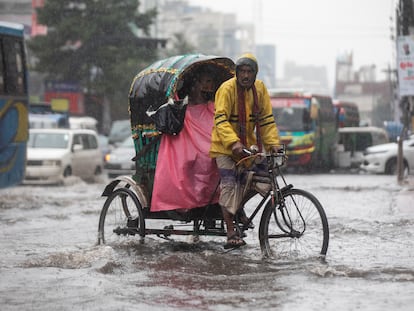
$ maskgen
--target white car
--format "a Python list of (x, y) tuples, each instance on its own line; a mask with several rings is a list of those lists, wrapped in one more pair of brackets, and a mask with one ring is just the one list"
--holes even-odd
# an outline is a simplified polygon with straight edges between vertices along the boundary
[(102, 154), (98, 144), (98, 139), (97, 134), (94, 130), (80, 129), (30, 129), (28, 142), (26, 171), (24, 183), (39, 184), (48, 184), (63, 183), (64, 178), (72, 175), (77, 176), (87, 181), (94, 180), (94, 177), (101, 174), (103, 170), (103, 163)]
[(135, 149), (133, 140), (131, 136), (129, 136), (117, 147), (113, 149), (110, 153), (105, 156), (105, 161), (104, 168), (107, 173), (109, 178), (114, 178), (121, 175), (127, 175), (132, 176), (135, 172), (135, 162), (132, 161), (132, 159), (135, 155)]
[(131, 122), (128, 118), (124, 120), (117, 120), (112, 123), (111, 129), (108, 137), (110, 145), (117, 146), (123, 142), (126, 138), (131, 137)]
[(338, 140), (336, 148), (336, 156), (335, 158), (337, 167), (342, 168), (359, 168), (363, 159), (363, 154), (367, 147), (389, 143), (387, 132), (384, 129), (376, 127), (344, 127), (338, 129)]
[[(380, 173), (393, 175), (397, 175), (397, 164), (398, 148), (398, 144), (394, 142), (394, 143), (383, 144), (370, 147), (368, 147), (364, 153), (363, 159), (360, 168), (368, 172), (375, 173)], [(414, 171), (414, 137), (413, 135), (408, 139), (403, 142), (403, 166), (404, 176)]]

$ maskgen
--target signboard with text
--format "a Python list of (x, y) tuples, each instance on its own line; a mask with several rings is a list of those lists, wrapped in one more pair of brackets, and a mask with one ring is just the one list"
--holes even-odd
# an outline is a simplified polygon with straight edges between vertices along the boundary
[(399, 36), (397, 40), (397, 60), (399, 83), (399, 93), (400, 97), (405, 96), (414, 96), (414, 36)]
[(84, 99), (84, 95), (82, 89), (78, 83), (69, 81), (61, 81), (45, 80), (45, 90), (44, 97), (45, 101), (49, 102), (56, 107), (57, 110), (62, 111), (66, 111), (73, 115), (81, 115), (85, 114)]

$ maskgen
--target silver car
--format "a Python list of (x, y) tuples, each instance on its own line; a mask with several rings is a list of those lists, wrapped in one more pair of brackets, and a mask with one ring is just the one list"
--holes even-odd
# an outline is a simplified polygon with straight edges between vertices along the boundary
[(109, 178), (114, 178), (121, 175), (127, 175), (132, 176), (135, 172), (135, 162), (131, 160), (135, 155), (135, 150), (133, 140), (130, 135), (117, 147), (113, 149), (110, 153), (105, 156), (105, 160), (104, 167), (107, 173)]
[(113, 122), (108, 138), (109, 140), (109, 144), (112, 145), (117, 146), (123, 142), (126, 138), (131, 137), (131, 123), (129, 119), (125, 119), (127, 120), (117, 120)]
[(88, 181), (93, 181), (96, 175), (100, 175), (103, 170), (103, 163), (101, 151), (98, 145), (98, 139), (97, 134), (94, 130), (79, 129), (75, 130), (69, 129), (30, 129), (29, 134), (26, 169), (24, 183), (41, 184), (63, 183), (64, 179), (69, 176), (77, 176)]

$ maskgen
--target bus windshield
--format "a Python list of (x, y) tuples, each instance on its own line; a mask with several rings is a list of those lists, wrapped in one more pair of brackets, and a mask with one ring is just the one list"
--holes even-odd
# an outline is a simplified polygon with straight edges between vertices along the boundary
[(273, 108), (273, 114), (275, 118), (278, 129), (282, 131), (307, 131), (311, 129), (311, 126), (309, 114), (309, 110), (304, 107), (285, 107), (281, 108)]
[(309, 170), (313, 168), (333, 168), (334, 148), (336, 140), (337, 130), (336, 122), (332, 100), (331, 96), (313, 94), (301, 92), (276, 91), (271, 93), (270, 99), (277, 126), (279, 130), (281, 142), (287, 145), (287, 153), (289, 157), (288, 166), (299, 167)]
[(310, 101), (309, 99), (301, 97), (272, 97), (271, 102), (274, 116), (279, 130), (284, 131), (299, 132), (308, 131), (312, 129), (312, 124), (309, 111)]

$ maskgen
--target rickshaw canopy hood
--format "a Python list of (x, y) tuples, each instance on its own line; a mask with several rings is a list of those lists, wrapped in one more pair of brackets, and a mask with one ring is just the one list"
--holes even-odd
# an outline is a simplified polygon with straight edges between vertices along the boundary
[(134, 130), (151, 127), (153, 122), (146, 113), (149, 108), (156, 109), (171, 98), (175, 100), (181, 100), (187, 96), (194, 78), (197, 70), (205, 66), (214, 71), (217, 82), (217, 88), (223, 82), (234, 76), (235, 63), (229, 58), (210, 55), (196, 54), (188, 54), (175, 56), (157, 61), (140, 72), (135, 76), (130, 87), (129, 98), (129, 110), (131, 121), (131, 128)]

